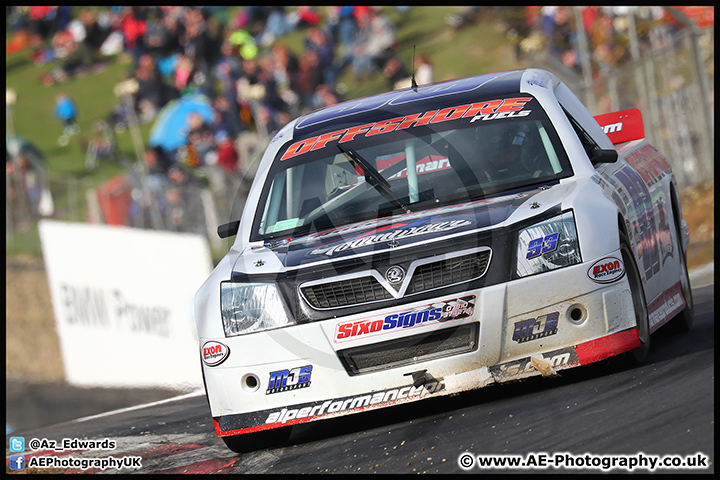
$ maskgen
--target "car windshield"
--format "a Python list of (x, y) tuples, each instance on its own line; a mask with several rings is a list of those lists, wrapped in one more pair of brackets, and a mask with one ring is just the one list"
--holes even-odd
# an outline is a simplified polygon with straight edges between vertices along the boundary
[(522, 107), (499, 113), (462, 114), (461, 110), (444, 109), (433, 118), (447, 111), (441, 121), (420, 123), (418, 115), (394, 118), (333, 131), (312, 137), (296, 139), (278, 152), (263, 189), (253, 226), (251, 240), (292, 237), (310, 231), (318, 231), (360, 221), (427, 209), (550, 182), (572, 175), (572, 169), (553, 127), (537, 101), (531, 98), (523, 98)]

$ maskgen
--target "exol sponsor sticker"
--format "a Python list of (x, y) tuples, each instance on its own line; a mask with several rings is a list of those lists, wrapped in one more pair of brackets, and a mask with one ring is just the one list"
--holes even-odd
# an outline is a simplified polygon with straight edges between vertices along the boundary
[(312, 370), (312, 365), (299, 367), (288, 370), (283, 370), (271, 372), (269, 377), (268, 388), (265, 394), (271, 394), (299, 389), (309, 387)]
[(438, 322), (442, 322), (471, 316), (474, 312), (475, 296), (473, 295), (443, 302), (439, 302), (409, 310), (390, 314), (380, 318), (351, 321), (337, 324), (335, 335), (335, 342), (391, 332), (401, 329), (406, 329)]
[(512, 340), (522, 343), (556, 334), (558, 331), (558, 324), (559, 312), (553, 312), (546, 315), (542, 315), (538, 317), (516, 322), (514, 328)]
[(587, 272), (588, 277), (597, 283), (611, 283), (622, 278), (625, 272), (623, 263), (621, 260), (614, 257), (606, 257), (592, 264)]
[(229, 347), (219, 342), (213, 341), (208, 341), (203, 345), (202, 350), (203, 360), (206, 365), (211, 367), (219, 365), (226, 360), (230, 352)]

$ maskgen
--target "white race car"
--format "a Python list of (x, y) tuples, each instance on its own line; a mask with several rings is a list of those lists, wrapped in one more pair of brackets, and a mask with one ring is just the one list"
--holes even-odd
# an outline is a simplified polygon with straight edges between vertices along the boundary
[(645, 140), (640, 112), (634, 109), (593, 117), (569, 89), (550, 72), (534, 69), (489, 74), (401, 90), (339, 104), (297, 118), (277, 133), (264, 154), (240, 221), (219, 227), (220, 236), (236, 235), (235, 243), (196, 294), (195, 307), (203, 373), (215, 431), (232, 450), (239, 452), (288, 435), (292, 425), (458, 392), (583, 365), (623, 353), (638, 362), (647, 355), (651, 333), (672, 318), (684, 330), (692, 324), (692, 299), (685, 258), (690, 233), (682, 215), (677, 185), (667, 160)]

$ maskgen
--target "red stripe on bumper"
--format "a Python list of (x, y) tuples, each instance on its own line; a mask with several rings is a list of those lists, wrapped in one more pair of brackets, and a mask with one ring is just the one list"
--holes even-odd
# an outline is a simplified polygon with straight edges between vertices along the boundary
[(591, 363), (635, 349), (641, 345), (639, 337), (637, 333), (637, 329), (633, 329), (620, 332), (577, 345), (574, 350), (578, 356), (581, 365), (585, 365)]

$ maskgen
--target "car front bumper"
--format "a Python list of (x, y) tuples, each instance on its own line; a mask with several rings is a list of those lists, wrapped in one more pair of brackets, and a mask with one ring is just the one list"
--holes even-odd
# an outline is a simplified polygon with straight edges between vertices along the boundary
[[(639, 347), (630, 288), (625, 276), (609, 284), (596, 284), (587, 275), (588, 267), (596, 260), (463, 293), (438, 296), (436, 300), (415, 302), (398, 307), (235, 337), (200, 339), (201, 347), (208, 342), (225, 344), (230, 352), (225, 360), (216, 366), (203, 365), (209, 402), (217, 435), (222, 436), (243, 434), (408, 402), (432, 396), (451, 394), (534, 375), (551, 375), (558, 370), (590, 363)], [(385, 346), (398, 352), (396, 357), (384, 359)], [(358, 357), (368, 364), (364, 367), (352, 364)], [(452, 313), (439, 318), (438, 309)], [(455, 340), (444, 332), (457, 332)]]

